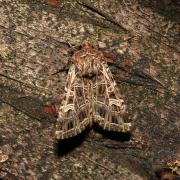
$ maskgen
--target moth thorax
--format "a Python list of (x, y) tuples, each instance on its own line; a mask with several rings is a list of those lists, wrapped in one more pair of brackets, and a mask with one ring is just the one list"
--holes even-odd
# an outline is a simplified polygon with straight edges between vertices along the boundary
[(78, 72), (79, 76), (87, 78), (91, 78), (95, 76), (99, 73), (98, 66), (98, 65), (91, 62), (87, 62), (87, 63), (78, 64), (77, 69), (78, 67)]

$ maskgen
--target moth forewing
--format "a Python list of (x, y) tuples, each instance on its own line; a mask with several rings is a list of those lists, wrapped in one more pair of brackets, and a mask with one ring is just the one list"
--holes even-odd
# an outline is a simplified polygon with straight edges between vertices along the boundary
[[(116, 131), (121, 132), (119, 131), (125, 132), (129, 131), (131, 126), (131, 123), (125, 123), (123, 118), (124, 114), (126, 111), (126, 107), (124, 101), (121, 96), (111, 73), (109, 69), (105, 63), (103, 63), (105, 62), (101, 63), (102, 71), (101, 70), (102, 74), (101, 79), (102, 84), (100, 84), (101, 87), (103, 83), (105, 86), (105, 90), (102, 95), (101, 93), (96, 91), (97, 93), (97, 97), (98, 101), (94, 103), (96, 103), (98, 113), (96, 113), (96, 118), (97, 118), (96, 122), (98, 122), (101, 127), (106, 130), (112, 131)], [(100, 102), (98, 96), (100, 96), (104, 98), (104, 104), (101, 100)], [(98, 88), (97, 88), (98, 90), (100, 89)]]

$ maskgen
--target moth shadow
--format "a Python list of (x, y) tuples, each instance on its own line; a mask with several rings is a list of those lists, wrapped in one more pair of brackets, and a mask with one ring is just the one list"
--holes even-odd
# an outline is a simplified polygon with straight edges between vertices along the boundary
[(83, 132), (77, 135), (67, 139), (62, 140), (58, 140), (54, 145), (55, 153), (57, 156), (63, 156), (71, 152), (77, 147), (81, 145), (88, 134), (90, 130), (90, 128), (86, 128)]
[(131, 133), (130, 132), (122, 133), (124, 132), (119, 132), (109, 131), (105, 130), (98, 125), (99, 124), (94, 124), (93, 127), (94, 130), (99, 133), (103, 135), (104, 138), (107, 138), (113, 140), (122, 142), (127, 141), (129, 141), (131, 137)]

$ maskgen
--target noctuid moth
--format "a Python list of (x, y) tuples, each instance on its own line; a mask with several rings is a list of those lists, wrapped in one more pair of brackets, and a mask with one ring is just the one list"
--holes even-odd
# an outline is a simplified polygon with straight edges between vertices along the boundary
[(118, 90), (115, 82), (109, 68), (104, 60), (103, 53), (97, 50), (92, 46), (88, 43), (84, 43), (81, 49), (74, 54), (71, 59), (73, 63), (70, 68), (68, 73), (67, 82), (65, 88), (65, 95), (61, 103), (61, 106), (57, 109), (58, 113), (58, 117), (57, 122), (55, 135), (57, 139), (63, 139), (71, 137), (76, 135), (80, 133), (88, 126), (90, 126), (94, 123), (98, 123), (103, 129), (111, 131), (124, 132), (129, 132), (132, 123), (125, 123), (123, 117), (126, 111), (126, 107), (122, 98)]

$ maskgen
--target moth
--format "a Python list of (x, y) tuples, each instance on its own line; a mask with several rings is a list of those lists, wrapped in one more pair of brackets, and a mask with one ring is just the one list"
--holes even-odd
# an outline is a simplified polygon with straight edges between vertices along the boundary
[(64, 139), (69, 138), (78, 134), (82, 132), (88, 126), (90, 126), (94, 123), (96, 123), (105, 130), (112, 131), (122, 132), (126, 132), (130, 131), (131, 123), (125, 123), (123, 117), (126, 111), (126, 106), (121, 96), (116, 84), (110, 71), (104, 59), (103, 53), (95, 49), (92, 45), (88, 43), (84, 43), (79, 51), (75, 52), (71, 59), (73, 63), (70, 68), (68, 73), (66, 86), (65, 87), (65, 95), (61, 103), (62, 103), (57, 110), (58, 116), (55, 135), (57, 139)]

